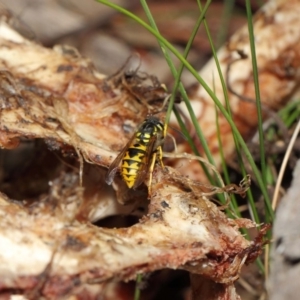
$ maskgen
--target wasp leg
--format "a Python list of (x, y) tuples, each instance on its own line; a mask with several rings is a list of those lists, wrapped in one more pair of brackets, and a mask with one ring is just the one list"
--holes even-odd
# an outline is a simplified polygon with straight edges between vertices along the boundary
[(153, 154), (151, 162), (149, 169), (149, 177), (148, 188), (149, 194), (151, 194), (151, 190), (152, 178), (153, 173), (156, 160), (156, 159), (159, 160), (160, 163), (162, 168), (164, 169), (165, 167), (162, 160), (162, 146), (158, 147), (157, 151), (153, 153)]
[(154, 167), (156, 160), (157, 152), (154, 152), (152, 158), (151, 164), (149, 168), (149, 175), (148, 190), (148, 194), (151, 195), (151, 188), (152, 182), (152, 178)]
[(165, 167), (162, 160), (163, 154), (162, 147), (160, 147), (162, 146), (158, 147), (157, 152), (157, 158), (159, 161), (162, 168), (164, 169)]

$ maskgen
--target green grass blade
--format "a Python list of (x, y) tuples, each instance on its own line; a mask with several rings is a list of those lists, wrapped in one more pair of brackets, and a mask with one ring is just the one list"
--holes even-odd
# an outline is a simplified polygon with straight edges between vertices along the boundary
[[(204, 21), (204, 25), (206, 30), (207, 36), (210, 43), (210, 45), (214, 59), (218, 72), (219, 78), (221, 83), (225, 101), (227, 111), (230, 117), (232, 116), (227, 88), (225, 81), (218, 58), (210, 33), (208, 26), (206, 21)], [(247, 193), (251, 211), (251, 214), (253, 219), (257, 224), (261, 224), (258, 214), (253, 197), (251, 190), (250, 189)], [(241, 168), (241, 172), (243, 176), (246, 176), (246, 173), (243, 161), (242, 159), (240, 147), (237, 136), (236, 136), (233, 131), (233, 137), (235, 145), (237, 152), (237, 156), (239, 164)], [(233, 202), (234, 205), (236, 209), (236, 214), (238, 215), (239, 214), (238, 207), (236, 201), (235, 203)], [(219, 143), (220, 147), (218, 148), (222, 149), (222, 144), (220, 138)], [(202, 9), (201, 4), (198, 0), (198, 4), (200, 8), (200, 10)], [(224, 169), (224, 162), (223, 164), (223, 171)], [(218, 127), (218, 124), (215, 125)], [(218, 138), (220, 137), (219, 135)]]
[[(252, 18), (251, 5), (250, 0), (246, 0), (246, 8), (248, 24), (249, 39), (252, 61), (253, 76), (255, 89), (256, 106), (257, 110), (258, 124), (259, 139), (260, 149), (260, 155), (262, 175), (262, 179), (265, 186), (267, 186), (267, 173), (265, 153), (264, 140), (263, 122), (261, 106), (260, 91), (259, 87), (258, 72), (256, 56), (255, 41), (253, 26)], [(264, 199), (266, 210), (267, 216), (269, 216), (268, 221), (273, 218), (273, 211), (271, 205), (271, 201), (267, 198)]]
[[(197, 119), (188, 98), (185, 90), (183, 86), (180, 81), (181, 75), (185, 64), (181, 63), (178, 71), (177, 71), (167, 50), (163, 42), (158, 39), (161, 48), (172, 73), (175, 79), (175, 83), (173, 87), (171, 100), (166, 115), (166, 123), (168, 124), (173, 106), (176, 92), (179, 88), (184, 100), (192, 122), (194, 126), (205, 153), (210, 163), (214, 164), (212, 155), (211, 154), (204, 135), (200, 127)], [(205, 16), (207, 10), (212, 0), (206, 2), (206, 4), (195, 25), (191, 34), (183, 55), (184, 58), (186, 59), (194, 39), (201, 24)], [(153, 17), (145, 0), (141, 0), (141, 4), (152, 27), (158, 34), (159, 32)], [(186, 136), (189, 135), (184, 124), (181, 119), (179, 114), (176, 113), (177, 120), (180, 125)], [(194, 141), (189, 137), (188, 141), (193, 151), (196, 155), (200, 155), (198, 150), (196, 149)], [(206, 175), (210, 182), (214, 183), (214, 180), (212, 178), (205, 165), (201, 163), (203, 169)]]
[(139, 300), (141, 296), (141, 292), (140, 285), (142, 281), (142, 274), (137, 274), (136, 277), (136, 282), (134, 294), (134, 300)]
[(220, 23), (221, 25), (218, 31), (217, 37), (216, 48), (218, 49), (226, 40), (225, 41), (228, 32), (229, 24), (231, 19), (233, 8), (234, 8), (235, 0), (227, 0), (225, 1), (224, 2), (224, 9), (221, 17), (221, 21)]
[[(206, 83), (203, 79), (198, 73), (172, 45), (162, 37), (146, 23), (136, 16), (125, 9), (121, 7), (106, 0), (96, 0), (99, 2), (113, 8), (131, 18), (137, 22), (150, 32), (162, 42), (184, 65), (202, 86), (215, 103), (218, 108), (224, 116), (230, 125), (232, 130), (236, 136), (244, 152), (247, 159), (253, 170), (255, 176), (257, 180), (259, 186), (265, 199), (267, 199), (270, 203), (270, 199), (265, 185), (261, 178), (260, 173), (243, 139), (235, 125), (230, 116), (220, 101)], [(274, 212), (270, 211), (270, 215), (273, 220)]]

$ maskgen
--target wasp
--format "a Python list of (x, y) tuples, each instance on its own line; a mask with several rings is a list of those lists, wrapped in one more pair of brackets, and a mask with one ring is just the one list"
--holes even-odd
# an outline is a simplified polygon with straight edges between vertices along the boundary
[(109, 167), (106, 177), (106, 183), (111, 184), (121, 162), (121, 168), (120, 172), (123, 179), (129, 188), (135, 189), (143, 183), (149, 171), (150, 173), (149, 183), (151, 184), (152, 174), (156, 160), (157, 158), (163, 168), (164, 166), (162, 160), (162, 147), (165, 137), (165, 129), (164, 125), (157, 117), (149, 116), (143, 122), (127, 144), (118, 155)]

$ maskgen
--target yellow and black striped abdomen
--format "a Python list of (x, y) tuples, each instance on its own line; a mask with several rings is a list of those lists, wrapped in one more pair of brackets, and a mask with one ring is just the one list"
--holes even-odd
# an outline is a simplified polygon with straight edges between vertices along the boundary
[[(135, 188), (142, 180), (146, 175), (153, 158), (153, 155), (161, 144), (160, 140), (162, 139), (163, 133), (163, 124), (156, 118), (152, 117), (145, 120), (139, 129), (136, 133), (134, 138), (127, 149), (122, 159), (121, 168), (121, 174), (124, 180), (129, 188)], [(157, 140), (159, 135), (159, 141)]]
[(145, 163), (146, 147), (147, 146), (137, 143), (130, 145), (126, 152), (122, 160), (121, 169), (121, 174), (128, 187), (131, 188), (133, 187), (136, 181), (136, 179), (139, 173), (143, 168)]

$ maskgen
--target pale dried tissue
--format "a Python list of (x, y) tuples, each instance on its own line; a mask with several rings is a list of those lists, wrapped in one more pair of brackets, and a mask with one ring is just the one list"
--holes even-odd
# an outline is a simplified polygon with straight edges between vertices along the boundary
[[(241, 266), (259, 255), (262, 247), (261, 234), (256, 242), (249, 242), (239, 233), (239, 228), (254, 226), (248, 219), (229, 220), (223, 212), (197, 189), (197, 182), (185, 179), (183, 175), (190, 174), (191, 178), (199, 179), (198, 162), (190, 168), (184, 168), (185, 162), (179, 161), (177, 170), (156, 168), (153, 175), (152, 192), (148, 212), (138, 223), (128, 228), (113, 229), (99, 228), (87, 222), (105, 216), (100, 207), (106, 197), (109, 206), (116, 202), (103, 181), (93, 200), (93, 206), (88, 205), (90, 199), (79, 183), (79, 171), (61, 174), (59, 180), (54, 180), (48, 195), (41, 201), (29, 206), (13, 201), (2, 195), (0, 204), (1, 286), (4, 290), (15, 289), (24, 291), (25, 297), (34, 298), (35, 294), (56, 298), (75, 295), (80, 299), (82, 294), (99, 295), (105, 292), (106, 283), (112, 279), (125, 280), (134, 279), (136, 274), (166, 268), (182, 268), (228, 286), (232, 292), (232, 284), (238, 277)], [(0, 141), (2, 148), (12, 149), (18, 146), (20, 138), (41, 138), (47, 141), (49, 147), (62, 149), (70, 146), (82, 161), (106, 168), (130, 137), (134, 129), (146, 116), (145, 102), (136, 100), (137, 93), (148, 92), (142, 85), (144, 78), (132, 74), (124, 79), (120, 74), (110, 78), (96, 72), (88, 59), (84, 59), (73, 49), (61, 46), (49, 49), (25, 39), (11, 28), (3, 17), (0, 27), (1, 104)], [(299, 1), (272, 1), (256, 17), (258, 63), (260, 68), (261, 91), (263, 100), (271, 100), (268, 106), (275, 108), (294, 93), (300, 75), (292, 72), (297, 66), (299, 39), (296, 23), (299, 19)], [(202, 109), (196, 112), (216, 158), (218, 145), (212, 128), (215, 128), (215, 108), (205, 91), (199, 88), (191, 102)], [(232, 64), (229, 81), (239, 93), (254, 99), (250, 58)], [(230, 96), (235, 121), (244, 135), (248, 135), (256, 126), (254, 106)], [(249, 56), (247, 31), (243, 29), (219, 52), (223, 72), (234, 57), (235, 50), (241, 50)], [(203, 70), (202, 77), (215, 88), (220, 100), (223, 94), (216, 76), (210, 77), (214, 69), (210, 62)], [(227, 156), (232, 152), (230, 128), (220, 115), (221, 130)], [(280, 16), (283, 12), (291, 15), (286, 20), (294, 30), (285, 30)], [(268, 35), (280, 31), (283, 41), (271, 40)], [(152, 81), (155, 98), (159, 99), (165, 97)], [(287, 70), (282, 60), (289, 62), (289, 73), (279, 73)], [(240, 112), (246, 110), (250, 113), (241, 119)], [(185, 150), (186, 145), (179, 145), (178, 150)], [(271, 55), (266, 53), (270, 48), (274, 49)], [(280, 9), (275, 18), (271, 18)]]

